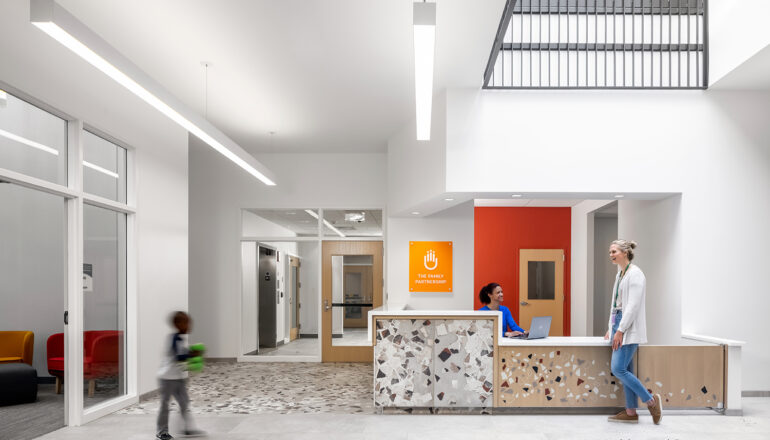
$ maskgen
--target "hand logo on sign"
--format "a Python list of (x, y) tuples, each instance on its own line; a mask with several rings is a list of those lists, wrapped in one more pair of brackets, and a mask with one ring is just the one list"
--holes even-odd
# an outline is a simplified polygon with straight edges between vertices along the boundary
[[(438, 259), (435, 255), (435, 251), (433, 250), (428, 250), (428, 251), (424, 257), (424, 267), (428, 270), (435, 270), (437, 267), (438, 263)], [(432, 263), (432, 268), (428, 265)]]

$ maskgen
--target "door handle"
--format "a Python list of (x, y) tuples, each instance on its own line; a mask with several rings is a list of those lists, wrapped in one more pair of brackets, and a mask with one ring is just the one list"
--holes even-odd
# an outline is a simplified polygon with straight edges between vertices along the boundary
[(528, 306), (529, 304), (529, 303), (525, 301), (521, 301), (520, 304), (520, 305), (524, 306)]
[(324, 311), (329, 311), (331, 308), (328, 300), (324, 300)]

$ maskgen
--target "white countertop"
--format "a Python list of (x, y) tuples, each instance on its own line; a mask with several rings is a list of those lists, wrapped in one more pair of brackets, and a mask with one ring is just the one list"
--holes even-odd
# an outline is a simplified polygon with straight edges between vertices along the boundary
[(498, 346), (605, 346), (610, 347), (610, 341), (606, 340), (602, 337), (570, 337), (556, 336), (546, 338), (529, 340), (503, 337), (498, 339)]

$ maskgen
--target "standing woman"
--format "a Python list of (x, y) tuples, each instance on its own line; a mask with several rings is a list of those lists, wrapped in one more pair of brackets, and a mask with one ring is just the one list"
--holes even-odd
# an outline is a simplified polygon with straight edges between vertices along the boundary
[(501, 304), (503, 300), (503, 291), (501, 286), (497, 283), (489, 283), (482, 288), (479, 293), (479, 299), (481, 303), (485, 305), (478, 310), (498, 310), (502, 312), (503, 332), (503, 337), (512, 337), (527, 333), (524, 329), (518, 326), (513, 318), (509, 309)]
[(662, 417), (662, 403), (660, 394), (652, 396), (632, 372), (632, 361), (639, 344), (647, 343), (645, 310), (646, 280), (644, 274), (638, 266), (630, 264), (634, 257), (633, 250), (637, 245), (635, 241), (618, 240), (612, 242), (609, 249), (610, 260), (619, 267), (614, 283), (608, 328), (605, 339), (612, 339), (611, 372), (623, 385), (626, 404), (626, 410), (608, 418), (610, 422), (638, 423), (637, 406), (637, 396), (647, 404), (655, 424), (659, 424)]

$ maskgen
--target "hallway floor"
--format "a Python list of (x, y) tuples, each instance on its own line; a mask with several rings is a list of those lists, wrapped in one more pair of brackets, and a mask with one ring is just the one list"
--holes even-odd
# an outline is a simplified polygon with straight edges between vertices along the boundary
[[(470, 415), (448, 414), (435, 415), (394, 413), (376, 414), (372, 402), (372, 366), (365, 364), (248, 363), (212, 363), (204, 372), (193, 377), (189, 386), (196, 425), (209, 433), (211, 439), (260, 439), (293, 440), (333, 438), (337, 440), (358, 439), (434, 439), (438, 440), (507, 438), (536, 439), (739, 439), (757, 440), (770, 438), (770, 398), (743, 398), (744, 416), (726, 417), (711, 411), (665, 411), (661, 426), (653, 425), (648, 415), (641, 412), (639, 425), (609, 424), (605, 415), (544, 415), (524, 414)], [(158, 401), (155, 397), (81, 427), (63, 429), (40, 438), (50, 440), (63, 440), (89, 438), (132, 439), (153, 439)], [(181, 430), (181, 418), (175, 410), (171, 418), (172, 435)]]

